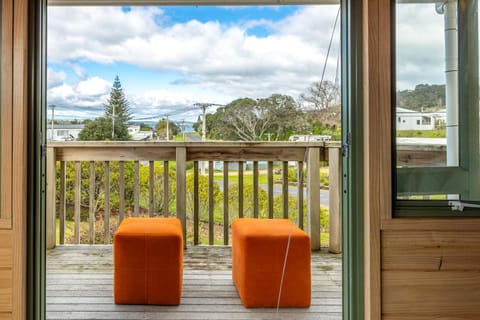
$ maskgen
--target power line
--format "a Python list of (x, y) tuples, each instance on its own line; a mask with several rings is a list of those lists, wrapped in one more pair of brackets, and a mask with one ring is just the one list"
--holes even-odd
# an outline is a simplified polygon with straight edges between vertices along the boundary
[(203, 113), (202, 120), (202, 141), (206, 142), (206, 109), (211, 106), (224, 106), (224, 105), (213, 103), (194, 103), (195, 108), (196, 107), (200, 107), (202, 110), (202, 115)]

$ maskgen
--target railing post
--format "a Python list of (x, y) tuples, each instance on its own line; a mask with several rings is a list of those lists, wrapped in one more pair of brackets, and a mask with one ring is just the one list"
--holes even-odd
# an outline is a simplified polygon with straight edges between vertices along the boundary
[(177, 147), (176, 150), (176, 206), (177, 216), (180, 220), (182, 225), (183, 231), (184, 245), (186, 245), (186, 157), (186, 147)]
[(46, 245), (47, 249), (53, 249), (56, 244), (56, 153), (55, 148), (51, 147), (47, 147), (47, 156), (46, 171), (47, 179), (46, 177), (47, 188), (46, 211)]
[(318, 147), (311, 147), (307, 149), (308, 154), (307, 157), (307, 231), (311, 239), (311, 250), (320, 250), (321, 245), (320, 240), (320, 179), (319, 175), (320, 163), (320, 151)]
[(330, 238), (329, 248), (329, 252), (334, 253), (341, 253), (342, 248), (341, 239), (341, 188), (341, 159), (340, 148), (336, 147), (332, 147), (328, 149), (329, 159), (329, 230)]

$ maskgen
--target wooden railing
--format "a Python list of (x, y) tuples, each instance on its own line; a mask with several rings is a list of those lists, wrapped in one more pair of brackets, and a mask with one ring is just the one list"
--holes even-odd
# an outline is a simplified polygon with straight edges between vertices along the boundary
[[(195, 245), (204, 242), (200, 237), (208, 235), (208, 244), (229, 244), (231, 219), (235, 217), (276, 218), (290, 218), (311, 235), (312, 249), (320, 249), (320, 188), (321, 164), (328, 165), (329, 203), (329, 249), (333, 252), (341, 252), (340, 227), (340, 197), (341, 161), (339, 144), (318, 142), (302, 143), (295, 142), (283, 143), (185, 142), (64, 142), (49, 144), (47, 150), (47, 248), (66, 243), (66, 234), (71, 235), (71, 244), (111, 243), (114, 230), (125, 216), (176, 216), (181, 220), (185, 239)], [(275, 197), (275, 188), (280, 190), (281, 197)], [(289, 180), (297, 180), (294, 187)], [(289, 170), (292, 161), (296, 166)], [(217, 199), (219, 194), (223, 194), (223, 199)], [(67, 219), (67, 215), (73, 215), (72, 219)], [(298, 176), (292, 179), (292, 172)], [(223, 211), (219, 218), (218, 210)]]

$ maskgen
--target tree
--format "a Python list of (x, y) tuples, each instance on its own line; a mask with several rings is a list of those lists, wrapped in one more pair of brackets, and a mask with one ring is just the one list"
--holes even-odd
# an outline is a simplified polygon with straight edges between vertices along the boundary
[(85, 122), (85, 126), (79, 133), (78, 139), (82, 141), (100, 141), (105, 140), (111, 133), (111, 121), (106, 119), (103, 117), (99, 117), (94, 120), (90, 120)]
[(426, 111), (426, 109), (433, 108), (437, 109), (445, 106), (445, 85), (439, 85), (419, 84), (415, 86), (414, 90), (404, 90), (397, 92), (397, 106), (413, 110), (420, 111)]
[[(296, 131), (298, 127), (302, 125), (302, 114), (297, 104), (292, 97), (286, 95), (274, 94), (269, 97), (260, 99), (243, 98), (234, 100), (224, 107), (218, 108), (214, 114), (207, 114), (206, 121), (207, 136), (214, 139), (231, 140), (256, 141), (269, 140), (286, 140), (291, 132)], [(197, 131), (201, 126), (200, 118), (195, 127)]]
[(129, 107), (129, 103), (124, 94), (118, 75), (114, 78), (114, 82), (110, 93), (110, 97), (107, 101), (107, 104), (104, 105), (105, 109), (105, 118), (112, 119), (112, 127), (111, 140), (121, 141), (122, 140), (130, 140), (130, 137), (128, 133), (128, 123), (132, 118), (131, 113)]
[(102, 141), (106, 140), (119, 141), (131, 140), (128, 130), (128, 124), (132, 117), (130, 112), (129, 105), (124, 93), (118, 76), (116, 76), (111, 90), (110, 97), (104, 107), (105, 112), (103, 117), (101, 117), (87, 123), (79, 135), (79, 140), (91, 140)]
[(320, 82), (314, 82), (307, 90), (307, 92), (300, 95), (300, 99), (304, 104), (308, 108), (318, 111), (325, 110), (335, 105), (335, 101), (339, 101), (340, 96), (340, 92), (338, 87), (332, 82), (327, 80)]
[[(157, 136), (163, 139), (166, 139), (167, 135), (167, 121), (164, 117), (163, 119), (159, 120), (155, 128), (156, 128)], [(168, 121), (168, 128), (169, 133), (168, 135), (170, 140), (174, 135), (178, 135), (181, 131), (178, 125), (171, 121)]]

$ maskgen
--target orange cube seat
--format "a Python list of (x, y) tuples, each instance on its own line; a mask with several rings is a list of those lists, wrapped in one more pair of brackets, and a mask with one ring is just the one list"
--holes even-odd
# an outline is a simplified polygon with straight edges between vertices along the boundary
[(179, 220), (175, 218), (125, 218), (114, 235), (114, 303), (119, 304), (144, 304), (179, 305), (181, 296), (183, 275), (183, 245), (182, 228)]
[[(276, 220), (268, 219), (252, 219), (243, 218), (235, 219), (232, 225), (232, 277), (243, 303), (245, 307), (276, 307), (280, 294), (280, 307), (309, 307), (311, 303), (311, 249), (309, 236), (287, 219)], [(280, 288), (284, 263), (285, 269), (281, 292)], [(288, 252), (285, 265), (285, 259), (288, 246)]]

